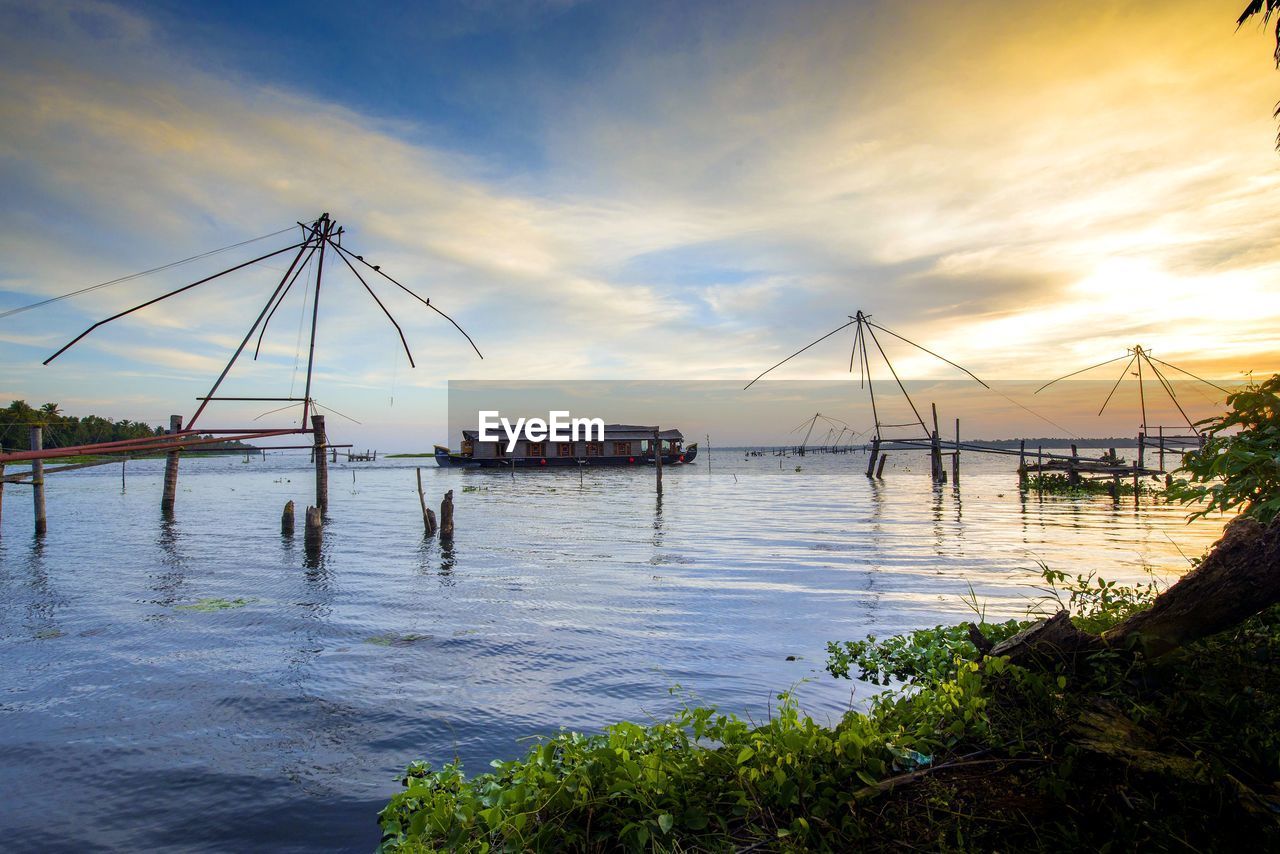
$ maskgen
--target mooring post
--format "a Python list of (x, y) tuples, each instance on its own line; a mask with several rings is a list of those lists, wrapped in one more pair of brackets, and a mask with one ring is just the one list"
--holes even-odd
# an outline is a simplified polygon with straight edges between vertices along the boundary
[(866, 474), (867, 478), (875, 476), (877, 458), (879, 454), (880, 439), (877, 435), (872, 441)]
[(1158, 439), (1159, 443), (1158, 452), (1158, 462), (1160, 471), (1164, 471), (1165, 467), (1164, 455), (1165, 445), (1163, 433), (1163, 426), (1158, 426)]
[[(40, 536), (46, 535), (47, 527), (43, 459), (33, 459), (31, 465), (31, 474), (33, 491), (35, 535)], [(42, 426), (37, 425), (30, 428), (30, 450), (35, 451), (43, 450)]]
[(1080, 478), (1077, 467), (1078, 463), (1078, 450), (1076, 444), (1071, 444), (1071, 457), (1069, 461), (1068, 476), (1068, 486), (1075, 486), (1079, 484)]
[(423, 519), (425, 536), (429, 537), (434, 536), (437, 529), (437, 523), (435, 513), (427, 506), (422, 481), (421, 469), (419, 466), (416, 470), (417, 486), (420, 503), (420, 507)]
[(310, 550), (318, 548), (322, 540), (323, 518), (323, 512), (319, 507), (308, 506), (305, 515), (305, 530), (304, 534), (306, 547)]
[(313, 454), (315, 462), (316, 492), (316, 499), (317, 507), (321, 513), (327, 512), (328, 480), (325, 423), (325, 417), (321, 415), (311, 415), (314, 439)]
[(705, 437), (707, 448), (707, 468), (709, 475), (711, 472), (711, 441), (708, 433)]
[(1137, 466), (1140, 469), (1145, 468), (1145, 433), (1140, 431), (1138, 435)]
[(875, 477), (878, 479), (883, 479), (883, 472), (887, 458), (887, 454), (879, 456), (878, 464), (876, 470)]
[(288, 500), (284, 506), (281, 521), (281, 532), (283, 536), (290, 537), (294, 536), (295, 526), (295, 504), (293, 500)]
[(656, 478), (656, 493), (661, 494), (663, 490), (662, 477), (662, 450), (660, 434), (660, 428), (655, 427), (653, 434), (653, 440), (655, 460)]
[(931, 434), (931, 467), (932, 479), (935, 484), (945, 482), (945, 473), (942, 462), (936, 403), (931, 403), (933, 426), (933, 430)]
[(1026, 485), (1028, 475), (1026, 459), (1025, 439), (1020, 440), (1019, 454), (1018, 477), (1020, 486)]
[[(1120, 477), (1118, 472), (1113, 471), (1112, 481), (1110, 490), (1113, 501), (1118, 503), (1120, 495)], [(1116, 468), (1119, 466), (1117, 448), (1109, 448), (1108, 451), (1112, 461), (1112, 466)]]
[[(162, 500), (162, 514), (168, 516), (174, 513), (176, 502), (176, 493), (179, 465), (179, 451), (173, 450), (166, 453), (166, 462)], [(168, 433), (173, 436), (182, 429), (182, 415), (171, 415)]]
[(452, 540), (454, 533), (454, 518), (453, 489), (446, 492), (441, 504), (439, 520), (439, 532), (441, 540)]
[(1141, 467), (1139, 463), (1135, 460), (1133, 472), (1134, 494), (1135, 499), (1134, 504), (1135, 508), (1140, 506), (1140, 477)]
[(956, 417), (955, 424), (955, 446), (952, 461), (952, 478), (954, 487), (959, 487), (960, 471), (960, 419)]

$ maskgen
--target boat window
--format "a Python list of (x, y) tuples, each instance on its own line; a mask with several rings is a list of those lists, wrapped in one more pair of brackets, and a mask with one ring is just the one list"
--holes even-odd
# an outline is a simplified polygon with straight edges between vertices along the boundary
[(545, 443), (528, 442), (527, 445), (527, 456), (532, 457), (545, 457)]
[(603, 456), (603, 443), (595, 442), (588, 442), (585, 446), (585, 450), (586, 456)]
[(558, 442), (557, 445), (557, 455), (560, 457), (574, 457), (574, 443), (570, 442)]
[(629, 441), (616, 441), (613, 443), (614, 449), (614, 454), (619, 456), (632, 454), (632, 443)]
[(496, 457), (505, 457), (507, 454), (506, 447), (500, 440), (491, 444), (493, 445)]

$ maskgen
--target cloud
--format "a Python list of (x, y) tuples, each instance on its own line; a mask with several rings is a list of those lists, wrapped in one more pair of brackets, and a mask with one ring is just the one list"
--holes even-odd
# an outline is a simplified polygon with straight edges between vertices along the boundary
[[(349, 228), (343, 240), (457, 317), (487, 355), (478, 363), (456, 331), (388, 283), (369, 280), (400, 320), (421, 368), (409, 373), (392, 328), (344, 268), (328, 262), (318, 363), (340, 409), (382, 383), (427, 391), (448, 377), (749, 377), (860, 309), (984, 375), (1047, 376), (1102, 359), (1138, 340), (1197, 371), (1280, 368), (1273, 338), (1277, 194), (1266, 43), (1202, 4), (1116, 3), (1094, 8), (976, 3), (944, 16), (895, 4), (699, 7), (666, 16), (623, 8), (588, 77), (532, 75), (538, 163), (505, 162), (502, 152), (446, 146), (427, 117), (364, 112), (326, 98), (324, 81), (304, 92), (181, 53), (148, 17), (108, 3), (1, 5), (0, 173), (12, 191), (0, 235), (7, 306), (243, 239), (328, 210)], [(282, 256), (261, 272), (235, 276), (140, 312), (92, 336), (40, 378), (40, 388), (79, 387), (60, 370), (114, 371), (129, 394), (150, 361), (166, 370), (146, 391), (161, 416), (223, 363), (288, 263)], [(71, 338), (91, 321), (265, 247), (262, 243), (5, 321), (3, 384), (20, 390), (33, 345)], [(228, 381), (259, 388), (293, 374), (307, 285), (302, 282), (268, 332), (264, 358)], [(834, 339), (786, 368), (789, 377), (842, 377), (850, 341)], [(901, 370), (915, 376), (950, 376), (952, 369), (893, 344)], [(483, 8), (453, 23), (469, 37), (497, 25)], [(512, 31), (570, 10), (533, 4)]]

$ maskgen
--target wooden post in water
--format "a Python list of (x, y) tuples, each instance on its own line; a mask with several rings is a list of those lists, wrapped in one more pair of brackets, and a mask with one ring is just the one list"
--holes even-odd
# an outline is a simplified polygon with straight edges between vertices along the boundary
[[(1114, 473), (1112, 478), (1111, 491), (1111, 495), (1114, 501), (1118, 503), (1120, 495), (1119, 489), (1120, 487), (1120, 477), (1118, 473)], [(1118, 466), (1118, 456), (1116, 448), (1110, 448), (1109, 453), (1113, 461), (1114, 465)]]
[(435, 514), (427, 505), (425, 501), (425, 495), (422, 484), (421, 467), (416, 468), (417, 486), (420, 502), (420, 508), (423, 516), (424, 530), (426, 536), (431, 537), (435, 535), (437, 528), (437, 523)]
[(711, 471), (711, 441), (708, 433), (705, 437), (707, 448), (707, 468), (709, 475)]
[(442, 541), (448, 540), (452, 540), (454, 533), (454, 518), (453, 489), (446, 492), (441, 504), (439, 520), (439, 533)]
[(1028, 474), (1026, 460), (1025, 439), (1020, 440), (1019, 454), (1018, 477), (1020, 486), (1025, 486), (1027, 481)]
[(1134, 489), (1135, 507), (1140, 506), (1140, 476), (1141, 468), (1139, 463), (1135, 460), (1133, 472), (1133, 481)]
[(940, 439), (936, 403), (931, 403), (933, 426), (931, 437), (931, 471), (932, 481), (936, 484), (944, 482), (945, 478), (941, 457)]
[(1137, 466), (1140, 470), (1145, 467), (1145, 434), (1140, 431), (1138, 435)]
[(1037, 491), (1039, 496), (1043, 497), (1044, 472), (1042, 467), (1043, 463), (1043, 450), (1042, 446), (1038, 446), (1037, 455), (1037, 470), (1038, 474), (1037, 483)]
[[(166, 461), (162, 499), (162, 514), (169, 517), (174, 513), (176, 502), (176, 492), (179, 467), (179, 451), (173, 450), (166, 453)], [(172, 436), (182, 429), (182, 415), (171, 415), (168, 433)]]
[[(33, 489), (34, 517), (34, 529), (36, 536), (45, 536), (47, 529), (43, 459), (33, 459), (31, 465), (31, 481)], [(37, 425), (30, 428), (30, 450), (35, 451), (43, 450), (42, 426)]]
[(1164, 471), (1165, 467), (1164, 453), (1165, 447), (1163, 432), (1163, 426), (1159, 426), (1158, 429), (1159, 444), (1158, 449), (1158, 466), (1161, 471)]
[(879, 455), (879, 459), (875, 476), (878, 479), (883, 479), (883, 471), (887, 458), (887, 454)]
[(325, 417), (321, 415), (311, 415), (314, 439), (313, 456), (315, 463), (316, 491), (317, 508), (322, 514), (327, 511), (328, 485), (327, 456), (326, 451), (327, 439), (325, 429)]
[(872, 441), (866, 474), (867, 478), (875, 476), (877, 460), (879, 453), (880, 440), (877, 435)]
[(323, 522), (323, 512), (319, 507), (308, 506), (305, 515), (305, 544), (309, 551), (319, 547), (322, 538)]
[(4, 483), (4, 475), (5, 467), (4, 463), (0, 463), (0, 518), (2, 518), (3, 493)]
[(1077, 468), (1078, 460), (1078, 450), (1076, 444), (1071, 444), (1071, 457), (1068, 464), (1068, 486), (1075, 486), (1079, 484), (1080, 480), (1080, 476)]
[(956, 435), (954, 453), (952, 459), (952, 478), (954, 487), (959, 487), (960, 471), (960, 419), (956, 417), (955, 424), (956, 429), (955, 436)]
[(660, 428), (655, 427), (653, 434), (653, 440), (655, 460), (656, 478), (656, 490), (657, 494), (661, 494), (663, 490), (662, 475), (662, 445), (660, 435)]
[(290, 500), (284, 505), (281, 521), (281, 532), (283, 536), (290, 537), (294, 536), (295, 526), (295, 506), (294, 501)]

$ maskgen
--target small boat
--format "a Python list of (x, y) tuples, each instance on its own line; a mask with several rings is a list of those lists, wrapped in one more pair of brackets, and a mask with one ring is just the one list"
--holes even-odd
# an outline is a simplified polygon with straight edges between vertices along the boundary
[[(434, 454), (437, 464), (442, 467), (483, 468), (516, 468), (565, 466), (622, 467), (655, 464), (654, 428), (634, 425), (605, 424), (603, 441), (557, 441), (531, 442), (524, 438), (517, 439), (514, 451), (507, 452), (507, 439), (480, 441), (476, 430), (463, 430), (460, 450), (455, 452), (445, 446), (434, 445)], [(663, 467), (694, 463), (698, 450), (697, 442), (685, 447), (682, 434), (677, 428), (660, 431), (659, 440)]]

